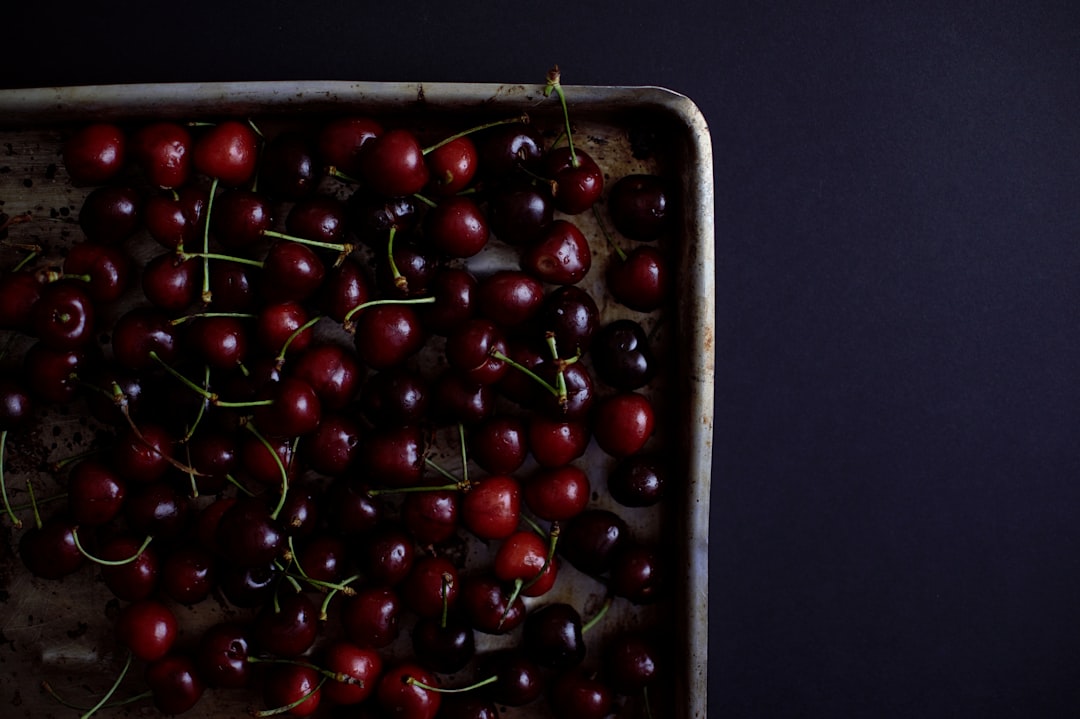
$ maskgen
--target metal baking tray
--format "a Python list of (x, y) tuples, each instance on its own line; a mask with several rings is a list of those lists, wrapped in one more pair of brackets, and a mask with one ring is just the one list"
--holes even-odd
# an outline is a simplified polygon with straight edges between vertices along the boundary
[[(657, 509), (620, 510), (638, 537), (671, 545), (671, 593), (659, 603), (640, 607), (619, 600), (594, 632), (601, 638), (621, 626), (644, 622), (656, 625), (672, 640), (674, 672), (652, 701), (654, 716), (705, 717), (707, 684), (708, 532), (713, 420), (714, 346), (714, 219), (712, 149), (706, 121), (690, 98), (656, 87), (565, 86), (577, 146), (589, 152), (604, 170), (607, 184), (630, 172), (657, 172), (676, 184), (679, 220), (668, 239), (677, 255), (673, 309), (647, 317), (598, 298), (604, 322), (624, 315), (640, 320), (660, 341), (668, 370), (645, 391), (674, 408), (650, 446), (673, 458), (677, 488)], [(81, 237), (75, 217), (88, 189), (67, 183), (60, 154), (62, 140), (81, 124), (103, 120), (134, 124), (156, 118), (211, 121), (225, 117), (252, 118), (262, 127), (314, 122), (335, 115), (362, 114), (436, 138), (496, 117), (527, 113), (533, 123), (559, 132), (562, 121), (558, 101), (544, 96), (543, 85), (500, 84), (305, 82), (264, 82), (119, 85), (0, 90), (0, 211), (12, 216), (29, 212), (36, 222), (9, 228), (9, 239), (35, 242), (44, 248), (43, 260), (62, 257), (65, 246)], [(110, 632), (116, 604), (91, 565), (58, 582), (30, 578), (15, 555), (19, 534), (3, 516), (0, 530), (0, 699), (21, 716), (74, 716), (38, 688), (43, 678), (73, 703), (91, 705), (110, 684), (123, 660)], [(25, 501), (22, 477), (32, 475), (41, 495), (63, 491), (63, 478), (42, 471), (40, 461), (57, 461), (94, 445), (85, 414), (75, 407), (43, 412), (34, 430), (8, 439), (6, 476), (13, 503)], [(603, 600), (603, 586), (567, 566), (555, 590), (540, 601), (569, 601), (587, 616)], [(225, 612), (233, 616), (245, 613), (210, 599), (193, 607), (175, 606), (183, 643)], [(591, 241), (595, 263), (581, 286), (604, 298), (602, 265), (610, 251), (591, 213), (573, 217)], [(211, 717), (259, 706), (259, 697), (210, 692), (186, 716)], [(581, 463), (593, 477), (594, 505), (616, 508), (599, 488), (611, 460), (593, 445)], [(104, 711), (103, 716), (156, 716), (148, 702)], [(504, 716), (542, 716), (547, 712), (542, 699), (537, 705), (505, 711)], [(116, 697), (140, 692), (137, 670)], [(0, 244), (0, 261), (8, 268), (18, 256)], [(449, 687), (467, 683), (465, 672), (443, 679)], [(642, 707), (629, 703), (619, 715), (643, 716)]]

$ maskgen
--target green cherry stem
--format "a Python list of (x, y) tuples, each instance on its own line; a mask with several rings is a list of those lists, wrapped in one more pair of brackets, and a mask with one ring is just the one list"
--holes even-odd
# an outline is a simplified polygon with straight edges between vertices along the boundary
[(4, 475), (4, 459), (6, 452), (6, 443), (8, 430), (0, 431), (0, 496), (2, 499), (5, 511), (8, 515), (13, 525), (17, 529), (21, 529), (23, 525), (21, 520), (15, 514), (13, 510), (8, 497)]
[(246, 659), (247, 662), (257, 664), (286, 664), (311, 669), (330, 680), (362, 687), (364, 686), (364, 682), (356, 678), (346, 674), (329, 670), (311, 663), (293, 659), (277, 658), (263, 658), (249, 655)]
[(524, 373), (538, 383), (545, 389), (558, 399), (560, 396), (559, 389), (551, 384), (527, 367), (519, 363), (503, 353), (493, 349), (491, 356), (495, 359), (502, 361), (506, 363), (515, 369)]
[(122, 566), (135, 561), (142, 555), (153, 539), (153, 535), (148, 535), (134, 554), (126, 558), (118, 560), (106, 560), (92, 554), (85, 549), (82, 544), (78, 534), (78, 527), (72, 528), (72, 536), (76, 549), (85, 557), (94, 563), (106, 566)]
[(336, 251), (340, 253), (347, 253), (352, 251), (353, 247), (349, 244), (331, 243), (308, 239), (272, 230), (265, 230), (260, 233), (267, 237), (275, 238), (294, 242), (315, 247)]
[(207, 201), (206, 216), (203, 231), (203, 243), (202, 248), (203, 270), (201, 300), (205, 305), (209, 305), (212, 299), (212, 295), (210, 287), (210, 272), (209, 263), (210, 259), (209, 242), (209, 234), (211, 214), (214, 200), (219, 181), (216, 177), (212, 180)]
[(451, 694), (468, 692), (494, 683), (498, 680), (498, 675), (494, 675), (468, 686), (455, 688), (444, 688), (432, 686), (420, 681), (411, 676), (406, 678), (405, 683), (425, 690), (443, 694)]
[[(329, 605), (331, 600), (339, 591), (346, 594), (346, 596), (350, 596), (350, 592), (345, 592), (337, 587), (332, 587), (327, 593), (320, 606), (320, 610), (319, 621), (327, 621)], [(342, 586), (351, 590), (348, 585), (361, 578), (361, 575), (354, 575), (340, 582)], [(353, 589), (351, 595), (356, 595)]]
[(286, 355), (289, 348), (296, 338), (305, 331), (313, 327), (322, 319), (322, 315), (317, 315), (306, 322), (293, 331), (285, 341), (280, 351), (275, 358), (275, 365), (279, 370), (284, 364)]
[(601, 216), (597, 205), (593, 204), (592, 211), (598, 226), (605, 238), (608, 244), (613, 250), (621, 261), (626, 261), (627, 255), (620, 246), (616, 244), (610, 232), (606, 226)]
[(397, 231), (396, 226), (392, 226), (389, 231), (387, 243), (387, 258), (389, 267), (395, 288), (402, 292), (408, 292), (408, 281), (400, 271), (396, 263), (394, 256), (393, 249)]
[[(55, 690), (48, 681), (43, 680), (40, 685), (41, 689), (51, 696), (57, 702), (67, 708), (77, 711), (84, 712), (90, 708), (76, 705), (62, 698)], [(101, 708), (115, 708), (125, 706), (146, 699), (150, 698), (154, 695), (151, 691), (147, 691), (128, 698), (114, 702), (103, 704)]]
[[(64, 500), (68, 498), (68, 493), (61, 493), (36, 500), (39, 506), (51, 502)], [(25, 510), (31, 508), (31, 504), (27, 503), (26, 504), (14, 505), (11, 507), (16, 510)]]
[(269, 406), (273, 404), (273, 399), (259, 400), (254, 400), (239, 402), (221, 400), (217, 394), (200, 386), (170, 366), (153, 351), (150, 351), (149, 356), (154, 360), (168, 373), (190, 389), (204, 398), (212, 405), (216, 407), (233, 408), (246, 408), (262, 406)]
[(462, 465), (462, 481), (467, 487), (470, 484), (468, 474), (468, 466), (466, 445), (465, 432), (463, 423), (459, 422), (458, 425), (458, 431)]
[(201, 312), (175, 318), (169, 321), (172, 326), (176, 326), (194, 319), (203, 318), (214, 318), (227, 317), (245, 319), (255, 319), (257, 315), (250, 313), (228, 312)]
[(523, 113), (522, 115), (490, 122), (459, 132), (448, 137), (435, 144), (423, 149), (421, 154), (426, 155), (435, 150), (453, 141), (471, 134), (502, 125), (518, 123), (528, 124), (530, 120), (529, 116)]
[(326, 676), (321, 676), (320, 680), (316, 687), (293, 702), (283, 706), (272, 709), (253, 711), (252, 716), (260, 718), (265, 717), (288, 713), (305, 702), (313, 695), (320, 690), (324, 683), (328, 680)]
[(231, 474), (226, 473), (224, 477), (228, 482), (237, 488), (241, 492), (250, 497), (255, 496), (253, 492), (244, 486)]
[(604, 603), (596, 615), (583, 625), (581, 631), (583, 635), (587, 632), (601, 620), (610, 608), (614, 598), (609, 594), (605, 599)]
[(335, 166), (331, 165), (326, 168), (327, 175), (334, 178), (350, 184), (361, 184), (361, 180), (345, 173)]
[(79, 719), (87, 719), (104, 706), (116, 691), (130, 668), (132, 661), (132, 655), (129, 651), (124, 666), (116, 680), (110, 688), (97, 703), (83, 714)]
[(343, 319), (343, 324), (348, 327), (352, 322), (352, 318), (358, 313), (364, 309), (374, 306), (389, 304), (432, 304), (436, 302), (436, 298), (432, 296), (428, 297), (405, 299), (388, 299), (374, 300), (363, 303), (353, 308), (347, 313)]
[(559, 98), (562, 108), (565, 121), (567, 139), (571, 158), (571, 162), (574, 167), (578, 167), (580, 162), (575, 152), (572, 137), (572, 133), (567, 105), (564, 91), (561, 85), (561, 74), (557, 65), (547, 73), (546, 84), (543, 93), (545, 97), (549, 97), (553, 90)]
[(269, 517), (273, 520), (277, 520), (285, 504), (289, 483), (287, 470), (278, 453), (269, 442), (255, 427), (252, 422), (248, 421), (243, 424), (272, 456), (279, 470), (281, 478), (281, 487), (280, 496), (277, 505)]
[(203, 251), (192, 253), (184, 252), (179, 254), (179, 260), (184, 261), (194, 258), (201, 258), (207, 262), (212, 259), (237, 263), (260, 268), (264, 267), (264, 262), (247, 258)]

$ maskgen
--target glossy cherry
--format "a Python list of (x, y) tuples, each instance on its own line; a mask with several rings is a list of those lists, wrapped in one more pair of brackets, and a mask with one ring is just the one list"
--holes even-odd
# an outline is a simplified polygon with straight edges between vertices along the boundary
[(113, 123), (90, 123), (71, 135), (63, 145), (62, 154), (64, 166), (73, 184), (80, 186), (101, 184), (107, 182), (120, 173), (124, 166), (128, 152), (128, 142), (124, 131)]
[(347, 639), (358, 646), (378, 649), (390, 645), (398, 635), (401, 609), (400, 599), (394, 590), (386, 587), (370, 587), (358, 591), (355, 596), (350, 597), (343, 604), (341, 611), (341, 622)]
[(329, 120), (320, 130), (316, 142), (319, 156), (323, 165), (331, 167), (354, 178), (358, 178), (362, 170), (360, 160), (365, 144), (383, 132), (383, 126), (374, 119), (363, 116), (348, 116)]
[(544, 282), (565, 285), (576, 284), (583, 279), (591, 267), (592, 255), (588, 240), (578, 227), (569, 221), (560, 219), (552, 222), (543, 232), (537, 241), (523, 250), (521, 258), (521, 266), (524, 271)]
[(294, 201), (310, 196), (317, 188), (321, 173), (316, 156), (317, 150), (314, 142), (305, 133), (294, 131), (286, 131), (276, 136), (266, 143), (259, 158), (258, 174), (261, 188), (271, 196), (279, 200)]
[(209, 128), (194, 141), (192, 160), (195, 170), (211, 178), (217, 179), (226, 186), (238, 186), (246, 184), (254, 177), (259, 150), (259, 138), (248, 123), (236, 120), (226, 120)]
[(464, 526), (479, 538), (487, 540), (504, 539), (515, 531), (520, 520), (521, 502), (521, 489), (519, 483), (509, 475), (490, 475), (474, 482), (472, 486), (464, 496), (461, 505), (461, 516)]
[(476, 304), (482, 314), (504, 328), (510, 328), (519, 326), (531, 319), (541, 310), (545, 295), (543, 285), (539, 279), (519, 270), (505, 270), (498, 270), (481, 281), (477, 290)]
[(430, 209), (425, 217), (425, 238), (437, 252), (447, 257), (466, 258), (476, 255), (486, 246), (490, 235), (487, 219), (477, 203), (468, 196), (460, 195), (445, 198), (436, 206)]
[(187, 185), (172, 191), (152, 195), (145, 200), (143, 210), (143, 218), (144, 224), (151, 237), (166, 249), (175, 249), (182, 247), (190, 250), (195, 247), (195, 242), (201, 239), (208, 195), (205, 190), (191, 185)]
[(115, 631), (118, 642), (129, 649), (136, 658), (148, 662), (154, 662), (164, 657), (171, 649), (176, 639), (178, 628), (178, 622), (172, 611), (163, 603), (154, 599), (145, 599), (130, 604), (121, 610), (116, 621)]
[(149, 124), (138, 130), (133, 137), (133, 149), (136, 162), (142, 170), (150, 184), (167, 189), (180, 187), (188, 183), (192, 169), (192, 138), (186, 127), (177, 123), (163, 121)]
[(641, 245), (626, 254), (625, 260), (614, 255), (610, 260), (606, 270), (606, 278), (608, 289), (619, 303), (631, 309), (643, 312), (651, 312), (660, 308), (667, 299), (670, 291), (670, 280), (667, 260), (657, 249), (649, 245)]
[(555, 669), (567, 669), (581, 663), (586, 653), (586, 648), (582, 634), (582, 624), (580, 615), (571, 605), (557, 602), (545, 605), (530, 612), (524, 623), (522, 642), (526, 653), (540, 666)]
[(170, 654), (155, 661), (147, 666), (144, 677), (147, 686), (153, 694), (154, 705), (162, 714), (170, 716), (184, 713), (194, 707), (202, 697), (205, 686), (192, 658), (183, 654)]
[(591, 349), (593, 364), (596, 375), (602, 382), (617, 389), (626, 390), (638, 389), (649, 383), (656, 374), (658, 368), (656, 359), (647, 336), (641, 325), (633, 320), (625, 318), (615, 320), (600, 328), (595, 337), (595, 341)]
[(520, 595), (511, 601), (512, 591), (494, 575), (485, 573), (464, 578), (459, 601), (460, 606), (475, 630), (488, 634), (506, 634), (521, 624), (526, 615), (526, 607)]
[(131, 277), (131, 262), (125, 253), (118, 247), (88, 242), (80, 242), (72, 245), (64, 262), (64, 275), (86, 276), (86, 290), (92, 301), (98, 306), (118, 301), (127, 288)]
[(267, 674), (263, 683), (263, 697), (269, 711), (292, 707), (279, 713), (287, 716), (301, 717), (313, 715), (320, 705), (322, 693), (319, 673), (311, 667), (293, 664), (273, 664), (267, 668)]
[(602, 509), (595, 508), (584, 510), (567, 521), (563, 527), (558, 546), (560, 554), (579, 570), (593, 576), (598, 576), (608, 571), (612, 566), (615, 554), (629, 541), (629, 531), (625, 521), (615, 513)]
[(327, 681), (322, 690), (326, 699), (336, 705), (350, 705), (359, 704), (375, 693), (379, 678), (383, 670), (383, 660), (381, 654), (374, 649), (361, 647), (345, 640), (337, 640), (328, 646), (323, 653), (321, 665), (327, 670), (351, 678), (354, 682)]
[(552, 180), (552, 193), (556, 208), (562, 212), (572, 215), (579, 214), (591, 208), (602, 195), (604, 186), (603, 172), (591, 156), (579, 149), (573, 152), (566, 146), (551, 149), (544, 157), (544, 175)]
[(180, 604), (191, 605), (197, 604), (208, 597), (215, 584), (214, 557), (208, 550), (197, 546), (181, 546), (167, 554), (161, 566), (161, 586), (166, 595)]
[(44, 521), (41, 527), (34, 526), (25, 531), (20, 538), (18, 547), (19, 557), (24, 565), (34, 576), (44, 579), (59, 579), (75, 572), (84, 565), (85, 559), (76, 547), (73, 534), (74, 522), (65, 515), (56, 515)]
[(278, 522), (271, 515), (271, 510), (262, 499), (245, 497), (240, 499), (224, 513), (215, 535), (215, 543), (224, 556), (229, 560), (239, 565), (251, 567), (264, 565), (276, 559), (284, 546), (284, 533)]
[(670, 206), (667, 183), (657, 175), (632, 174), (621, 177), (611, 188), (608, 199), (608, 210), (616, 229), (627, 238), (642, 241), (654, 240), (666, 231), (674, 214)]
[(33, 307), (33, 329), (35, 334), (44, 345), (58, 351), (69, 351), (85, 346), (94, 339), (94, 333), (96, 312), (94, 304), (83, 283), (76, 280), (60, 280), (47, 285), (42, 289), (40, 297)]
[(558, 676), (552, 681), (548, 698), (552, 711), (558, 715), (573, 716), (579, 719), (602, 719), (610, 713), (614, 699), (611, 689), (604, 682), (577, 671), (571, 671)]
[(178, 316), (199, 300), (202, 271), (202, 263), (197, 259), (182, 260), (173, 253), (163, 253), (150, 260), (143, 270), (141, 280), (144, 294), (153, 306), (171, 316)]
[(582, 420), (565, 421), (559, 418), (552, 418), (541, 415), (534, 415), (528, 419), (528, 444), (534, 457), (539, 465), (550, 468), (560, 467), (568, 464), (584, 454), (590, 442), (591, 434), (588, 424)]
[(365, 364), (373, 369), (380, 370), (398, 365), (421, 350), (426, 340), (426, 333), (415, 310), (410, 305), (396, 304), (386, 304), (364, 308), (355, 319), (355, 339), (358, 358)]
[(668, 464), (656, 455), (636, 454), (623, 458), (612, 467), (607, 478), (608, 491), (614, 500), (623, 506), (634, 507), (647, 507), (655, 505), (665, 497), (669, 489), (669, 475)]
[(113, 356), (122, 367), (137, 371), (150, 369), (158, 367), (158, 363), (150, 354), (154, 353), (161, 360), (168, 364), (175, 362), (180, 350), (178, 332), (165, 313), (149, 307), (136, 307), (121, 316), (113, 326), (112, 335)]
[(127, 492), (126, 484), (108, 465), (95, 458), (88, 458), (80, 461), (73, 467), (68, 477), (68, 505), (72, 518), (81, 526), (97, 526), (107, 523), (120, 514)]
[(318, 609), (306, 594), (283, 592), (278, 598), (277, 602), (264, 606), (257, 615), (253, 624), (251, 636), (255, 644), (260, 650), (275, 656), (289, 658), (297, 657), (304, 653), (314, 644), (319, 632)]
[(558, 467), (541, 469), (525, 483), (524, 492), (525, 501), (529, 508), (537, 517), (550, 521), (566, 520), (579, 514), (589, 503), (591, 486), (587, 473), (576, 465), (569, 464)]
[[(125, 562), (121, 564), (105, 564), (100, 567), (101, 577), (106, 587), (120, 600), (134, 602), (149, 598), (158, 590), (161, 574), (162, 563), (157, 551), (152, 543), (139, 552), (144, 540), (126, 534), (121, 534), (101, 541), (95, 555), (108, 562)], [(132, 556), (137, 558), (127, 562)]]
[(215, 688), (238, 689), (247, 686), (251, 678), (253, 665), (247, 661), (250, 651), (247, 627), (239, 622), (228, 621), (213, 625), (204, 631), (200, 638), (194, 655), (200, 675), (208, 686)]
[(596, 408), (596, 417), (594, 423), (594, 436), (600, 448), (612, 456), (624, 457), (635, 453), (642, 449), (654, 432), (656, 419), (652, 404), (644, 395), (634, 392), (621, 392), (601, 399)]
[(490, 474), (512, 474), (524, 463), (529, 451), (526, 426), (522, 420), (516, 417), (505, 415), (497, 415), (480, 423), (470, 431), (468, 437), (469, 457)]
[(367, 142), (360, 157), (361, 175), (367, 185), (377, 193), (388, 198), (415, 194), (421, 191), (429, 180), (429, 173), (419, 141), (413, 133), (405, 129), (395, 128), (386, 131)]
[(88, 240), (107, 245), (117, 244), (132, 236), (142, 225), (142, 209), (143, 201), (140, 193), (131, 187), (120, 185), (95, 188), (85, 199), (79, 213), (79, 225)]
[(417, 372), (402, 365), (386, 369), (371, 375), (364, 384), (360, 394), (360, 406), (366, 418), (375, 425), (385, 427), (397, 427), (419, 423), (426, 417), (429, 404), (430, 390), (427, 380)]
[(479, 161), (478, 149), (470, 136), (461, 136), (440, 144), (429, 151), (425, 157), (431, 179), (427, 187), (427, 193), (440, 197), (449, 197), (466, 189), (477, 172)]

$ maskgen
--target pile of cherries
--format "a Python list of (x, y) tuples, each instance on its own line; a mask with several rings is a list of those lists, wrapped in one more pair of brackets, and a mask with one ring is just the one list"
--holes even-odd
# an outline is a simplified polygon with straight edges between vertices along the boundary
[[(630, 174), (608, 185), (596, 161), (573, 145), (570, 120), (545, 134), (526, 118), (505, 118), (424, 146), (414, 131), (353, 115), (264, 135), (255, 124), (232, 118), (211, 124), (159, 121), (124, 127), (108, 123), (84, 125), (64, 139), (63, 164), (70, 182), (86, 191), (77, 219), (82, 235), (55, 264), (32, 254), (0, 277), (0, 329), (27, 349), (0, 382), (0, 463), (44, 412), (84, 406), (104, 432), (95, 452), (70, 458), (55, 475), (67, 495), (49, 503), (43, 481), (0, 472), (5, 517), (25, 568), (40, 579), (59, 580), (96, 561), (104, 584), (120, 602), (114, 634), (162, 714), (180, 714), (194, 707), (207, 690), (258, 689), (257, 716), (496, 717), (501, 708), (548, 702), (553, 713), (581, 718), (648, 710), (647, 689), (672, 668), (661, 629), (622, 619), (584, 670), (586, 636), (611, 602), (647, 606), (663, 594), (668, 553), (635, 537), (620, 513), (595, 506), (600, 491), (627, 508), (655, 507), (670, 493), (667, 463), (649, 442), (659, 421), (648, 393), (661, 363), (640, 320), (670, 302), (666, 240), (672, 235), (672, 197), (665, 178)], [(545, 599), (566, 563), (592, 578), (608, 602), (591, 610)], [(197, 636), (184, 636), (176, 608), (210, 600), (235, 609)], [(580, 287), (596, 256), (607, 257), (605, 298), (630, 310), (604, 323), (596, 298)], [(603, 478), (578, 466), (592, 442), (611, 458)], [(607, 237), (586, 237), (574, 217), (593, 212)], [(477, 687), (447, 694), (447, 678), (469, 669)], [(84, 715), (124, 701), (111, 691)], [(556, 73), (546, 87), (567, 105)], [(25, 223), (6, 227), (11, 242)]]

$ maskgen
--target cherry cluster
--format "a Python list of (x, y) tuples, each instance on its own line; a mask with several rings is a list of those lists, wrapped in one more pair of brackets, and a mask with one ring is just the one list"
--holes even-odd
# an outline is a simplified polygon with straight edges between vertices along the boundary
[[(648, 391), (663, 360), (639, 319), (669, 303), (668, 261), (656, 241), (672, 234), (671, 193), (663, 177), (627, 174), (608, 186), (597, 162), (575, 144), (567, 114), (564, 127), (543, 131), (525, 117), (500, 119), (423, 146), (419, 132), (349, 115), (274, 132), (232, 117), (212, 124), (155, 121), (128, 127), (102, 122), (78, 128), (63, 143), (63, 165), (71, 182), (87, 191), (77, 219), (83, 237), (69, 246), (60, 266), (36, 266), (33, 253), (0, 278), (0, 329), (27, 342), (18, 374), (0, 380), (0, 487), (23, 565), (37, 578), (59, 580), (96, 561), (104, 585), (122, 602), (114, 635), (142, 667), (149, 698), (167, 716), (191, 710), (206, 691), (260, 687), (260, 716), (340, 712), (340, 716), (485, 717), (544, 698), (556, 715), (606, 717), (630, 698), (643, 714), (649, 709), (641, 693), (672, 667), (657, 629), (629, 622), (602, 645), (598, 670), (583, 671), (587, 635), (613, 601), (645, 606), (662, 596), (670, 554), (637, 538), (619, 512), (595, 506), (599, 490), (630, 511), (658, 506), (669, 492), (668, 464), (649, 444), (659, 421)], [(17, 442), (43, 410), (83, 402), (107, 438), (95, 452), (70, 458), (56, 473), (67, 494), (48, 506), (26, 479), (27, 506), (14, 506), (2, 477), (4, 442)], [(546, 599), (566, 564), (593, 578), (608, 600), (586, 620), (583, 607)], [(185, 640), (175, 608), (213, 599), (244, 612)], [(611, 243), (602, 298), (581, 288), (601, 241)], [(579, 462), (593, 442), (611, 462), (601, 478)], [(447, 692), (446, 677), (469, 668), (477, 679), (475, 690)], [(592, 212), (607, 238), (588, 238), (574, 218)], [(630, 312), (605, 322), (600, 307), (612, 301)], [(634, 246), (628, 253), (617, 245), (606, 222)], [(567, 106), (556, 74), (546, 88)], [(484, 637), (510, 639), (486, 650)], [(482, 546), (484, 562), (464, 545)]]

